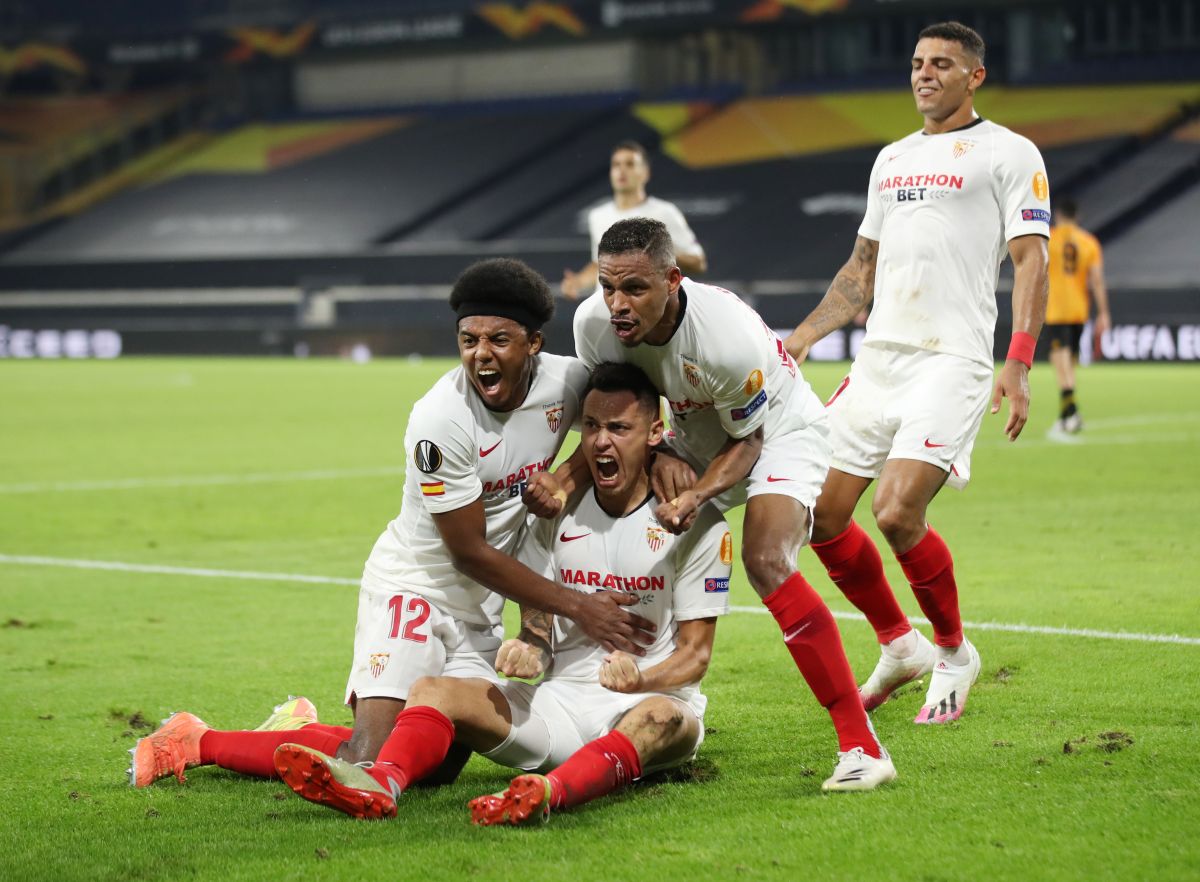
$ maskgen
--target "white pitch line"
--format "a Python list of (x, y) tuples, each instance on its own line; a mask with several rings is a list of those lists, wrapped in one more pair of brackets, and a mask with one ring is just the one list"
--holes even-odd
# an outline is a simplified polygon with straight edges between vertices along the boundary
[(97, 570), (244, 580), (310, 583), (315, 584), (358, 585), (360, 580), (345, 578), (314, 575), (245, 571), (130, 563), (124, 562), (0, 554), (0, 564), (48, 566), (90, 570)]
[(99, 480), (5, 484), (0, 484), (0, 494), (30, 494), (34, 493), (159, 488), (322, 480), (387, 476), (404, 474), (404, 466), (387, 466), (371, 468), (314, 470), (289, 472), (272, 472), (116, 479)]
[[(1111, 631), (1049, 626), (1040, 626), (1017, 623), (985, 622), (974, 622), (962, 621), (963, 629), (1092, 638), (1096, 639), (1191, 645), (1200, 645), (1200, 637), (1192, 637), (1170, 634), (1159, 634)], [(831, 611), (834, 618), (843, 620), (866, 621), (865, 616), (860, 613), (844, 611)], [(730, 606), (731, 611), (742, 613), (768, 613), (765, 607)], [(908, 616), (910, 622), (929, 625), (929, 620), (914, 616)]]
[[(35, 556), (0, 554), (0, 564), (24, 566), (49, 566), (79, 569), (246, 580), (357, 586), (360, 580), (341, 577), (173, 566)], [(1087, 629), (992, 622), (962, 622), (965, 629), (1080, 637), (1097, 639), (1189, 645), (1200, 645), (1200, 637), (1128, 632), (1117, 632)], [(767, 608), (760, 606), (730, 606), (732, 613), (768, 614)], [(833, 611), (834, 618), (845, 620), (864, 621), (865, 617), (858, 613)], [(910, 617), (910, 621), (922, 624), (929, 624), (928, 620), (918, 617)]]
[(1200, 439), (1200, 432), (1177, 432), (1152, 435), (1127, 434), (1121, 435), (1099, 436), (1067, 435), (1059, 438), (1022, 436), (1015, 444), (1005, 439), (989, 439), (979, 446), (996, 449), (1001, 448), (1017, 450), (1051, 447), (1084, 446), (1090, 447), (1118, 445), (1154, 445), (1192, 442)]
[(1090, 429), (1116, 427), (1149, 425), (1167, 423), (1186, 422), (1200, 420), (1200, 414), (1181, 412), (1174, 413), (1160, 413), (1138, 414), (1126, 416), (1094, 418), (1086, 420), (1085, 427)]

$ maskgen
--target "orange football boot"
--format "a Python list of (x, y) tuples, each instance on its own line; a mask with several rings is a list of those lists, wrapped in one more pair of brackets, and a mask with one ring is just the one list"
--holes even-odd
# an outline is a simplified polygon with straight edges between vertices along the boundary
[(397, 813), (396, 800), (400, 792), (399, 787), (390, 788), (379, 782), (361, 766), (327, 755), (311, 747), (288, 743), (277, 748), (274, 755), (275, 768), (283, 781), (297, 794), (306, 800), (338, 810), (357, 818), (377, 819), (394, 817)]
[(514, 778), (507, 789), (500, 793), (477, 797), (469, 802), (473, 824), (480, 826), (489, 826), (502, 824), (519, 825), (545, 824), (550, 817), (551, 785), (548, 778), (539, 774), (526, 774)]
[(162, 722), (161, 727), (150, 735), (139, 739), (131, 750), (132, 760), (128, 773), (131, 785), (139, 788), (148, 786), (155, 781), (173, 774), (181, 784), (185, 781), (184, 769), (200, 765), (200, 739), (210, 727), (193, 714), (185, 712), (173, 714)]

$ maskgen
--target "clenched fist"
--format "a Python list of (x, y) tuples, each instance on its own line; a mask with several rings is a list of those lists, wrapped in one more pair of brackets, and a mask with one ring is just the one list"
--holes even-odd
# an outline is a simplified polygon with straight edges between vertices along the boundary
[(605, 656), (599, 674), (599, 681), (602, 686), (614, 692), (627, 693), (635, 693), (641, 691), (642, 675), (634, 657), (621, 651), (615, 651)]
[(535, 679), (545, 673), (546, 661), (544, 649), (514, 638), (504, 642), (499, 649), (496, 660), (496, 671), (508, 677), (523, 679)]

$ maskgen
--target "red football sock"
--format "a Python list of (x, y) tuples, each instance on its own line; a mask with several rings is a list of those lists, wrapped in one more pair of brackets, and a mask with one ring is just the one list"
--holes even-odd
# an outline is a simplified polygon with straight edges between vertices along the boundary
[(585, 803), (625, 786), (641, 775), (641, 761), (635, 746), (624, 733), (614, 730), (606, 735), (592, 741), (580, 748), (563, 763), (547, 775), (551, 783), (551, 809), (564, 809)]
[(274, 751), (282, 744), (295, 743), (311, 747), (333, 756), (341, 744), (351, 737), (351, 728), (314, 723), (295, 730), (275, 731), (226, 731), (210, 730), (204, 733), (199, 743), (201, 764), (214, 764), (222, 768), (253, 776), (271, 778), (278, 777), (273, 762)]
[(826, 568), (832, 580), (852, 604), (863, 613), (874, 629), (881, 644), (885, 644), (911, 631), (911, 626), (887, 581), (879, 551), (867, 533), (856, 522), (851, 521), (847, 529), (833, 539), (820, 543), (812, 542), (812, 548)]
[(431, 706), (407, 707), (397, 715), (395, 726), (380, 751), (378, 758), (368, 772), (385, 786), (393, 781), (402, 790), (431, 774), (438, 769), (446, 758), (454, 738), (455, 730), (453, 722), (444, 714)]
[(879, 757), (882, 753), (865, 711), (833, 617), (821, 598), (799, 573), (794, 573), (763, 601), (783, 630), (785, 644), (816, 698), (829, 712), (838, 735), (839, 750), (846, 751), (861, 746), (870, 756)]
[(911, 585), (918, 603), (933, 627), (936, 645), (952, 648), (958, 646), (964, 641), (952, 558), (949, 549), (930, 525), (926, 534), (913, 548), (897, 557)]

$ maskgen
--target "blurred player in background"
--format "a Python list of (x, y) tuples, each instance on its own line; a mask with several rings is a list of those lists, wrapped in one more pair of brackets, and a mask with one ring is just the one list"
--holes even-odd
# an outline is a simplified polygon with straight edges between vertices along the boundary
[(645, 148), (635, 141), (623, 141), (613, 149), (610, 162), (610, 180), (613, 191), (613, 199), (592, 209), (588, 215), (592, 260), (577, 273), (566, 269), (561, 285), (562, 294), (572, 301), (587, 296), (597, 290), (598, 271), (597, 250), (600, 239), (606, 230), (617, 221), (637, 216), (653, 218), (665, 224), (675, 244), (678, 264), (685, 274), (694, 275), (706, 272), (707, 262), (704, 251), (680, 210), (672, 203), (647, 195), (646, 185), (650, 177), (650, 162)]
[[(671, 446), (702, 475), (689, 486), (654, 486), (660, 501), (656, 517), (671, 532), (683, 532), (705, 504), (712, 500), (723, 511), (745, 503), (742, 556), (750, 583), (781, 626), (786, 647), (819, 702), (830, 712), (840, 745), (834, 774), (822, 786), (828, 790), (867, 790), (896, 777), (892, 761), (875, 736), (861, 703), (832, 613), (795, 567), (796, 557), (809, 538), (812, 508), (828, 469), (830, 451), (825, 411), (777, 337), (754, 311), (731, 292), (682, 278), (665, 224), (651, 219), (637, 218), (617, 222), (605, 232), (598, 246), (601, 295), (581, 304), (575, 315), (574, 334), (578, 355), (588, 366), (607, 361), (629, 362), (642, 368), (670, 405), (673, 428)], [(555, 491), (572, 492), (582, 474), (571, 458), (552, 474), (543, 473), (530, 483), (529, 495), (540, 497), (534, 511), (547, 516), (558, 513)]]
[(378, 539), (364, 567), (347, 700), (355, 713), (354, 729), (309, 724), (286, 737), (281, 731), (217, 732), (190, 713), (174, 714), (161, 729), (136, 743), (130, 773), (131, 783), (139, 787), (198, 764), (211, 764), (252, 775), (273, 775), (273, 750), (286, 739), (355, 761), (373, 760), (392, 729), (416, 679), (437, 675), (496, 679), (494, 664), (502, 633), (501, 612), (505, 597), (575, 621), (585, 634), (605, 647), (642, 655), (638, 642), (649, 622), (620, 608), (638, 602), (635, 596), (611, 592), (579, 593), (541, 577), (512, 556), (526, 530), (526, 509), (520, 496), (529, 479), (552, 464), (570, 427), (576, 425), (587, 373), (577, 360), (543, 353), (541, 328), (553, 313), (554, 299), (544, 278), (516, 260), (492, 259), (471, 266), (459, 277), (451, 293), (461, 364), (443, 376), (411, 410), (404, 441), (408, 456), (402, 510)]
[(1103, 270), (1102, 250), (1097, 238), (1076, 224), (1077, 206), (1073, 199), (1057, 199), (1054, 209), (1055, 223), (1050, 232), (1049, 261), (1049, 297), (1046, 313), (1046, 333), (1050, 343), (1049, 359), (1054, 367), (1060, 390), (1060, 415), (1054, 429), (1069, 434), (1079, 433), (1083, 425), (1075, 401), (1076, 368), (1084, 326), (1088, 320), (1091, 304), (1089, 293), (1096, 303), (1096, 316), (1092, 339), (1097, 341), (1112, 325)]
[[(1049, 194), (1042, 158), (1032, 142), (974, 114), (972, 98), (985, 79), (983, 40), (974, 30), (953, 21), (923, 29), (912, 60), (911, 84), (924, 129), (882, 149), (871, 172), (868, 205), (851, 258), (838, 273), (822, 301), (787, 340), (787, 349), (802, 362), (815, 342), (848, 322), (874, 298), (863, 344), (849, 372), (827, 404), (833, 439), (833, 463), (816, 506), (813, 548), (842, 592), (867, 617), (882, 645), (881, 659), (860, 693), (868, 710), (883, 702), (900, 685), (932, 671), (927, 695), (915, 723), (940, 723), (958, 719), (981, 666), (979, 654), (963, 634), (952, 559), (947, 546), (926, 520), (927, 507), (946, 482), (961, 488), (969, 478), (969, 457), (987, 407), (994, 369), (995, 288), (1006, 250), (1015, 266), (1012, 342), (990, 399), (992, 414), (1009, 398), (1006, 437), (1015, 441), (1027, 419), (1029, 402), (1028, 372), (1045, 311)], [(852, 518), (857, 502), (874, 479), (879, 481), (871, 509), (934, 631), (936, 647), (910, 625), (887, 582), (876, 546)]]
[(473, 821), (483, 825), (545, 820), (551, 810), (566, 809), (616, 790), (649, 772), (674, 766), (693, 757), (703, 739), (706, 699), (699, 689), (711, 655), (717, 617), (727, 612), (732, 553), (730, 535), (721, 514), (711, 505), (702, 508), (691, 531), (672, 535), (656, 518), (648, 470), (651, 448), (663, 437), (657, 389), (632, 365), (603, 364), (594, 369), (584, 400), (581, 449), (594, 484), (580, 487), (558, 519), (539, 521), (530, 539), (528, 558), (581, 592), (618, 590), (638, 599), (640, 610), (657, 625), (657, 636), (643, 660), (622, 652), (608, 653), (572, 622), (523, 608), (521, 633), (501, 647), (496, 666), (506, 674), (528, 678), (547, 673), (538, 686), (514, 680), (436, 678), (419, 680), (376, 762), (368, 767), (346, 763), (308, 747), (287, 744), (278, 749), (275, 762), (284, 781), (302, 797), (358, 817), (392, 817), (401, 792), (439, 769), (456, 739), (504, 766), (549, 773), (518, 776), (504, 792), (471, 801)]

